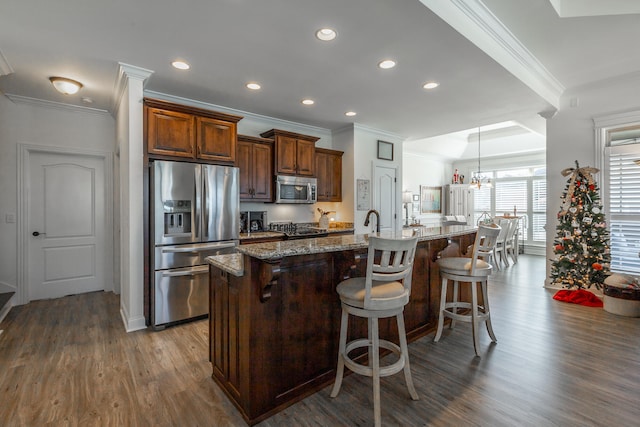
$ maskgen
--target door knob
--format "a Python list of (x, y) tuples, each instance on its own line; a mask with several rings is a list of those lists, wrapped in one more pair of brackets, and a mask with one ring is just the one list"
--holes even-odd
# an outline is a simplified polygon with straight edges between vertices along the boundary
[(31, 234), (36, 237), (42, 234), (43, 235), (47, 234), (46, 233), (42, 233), (37, 231), (35, 231)]

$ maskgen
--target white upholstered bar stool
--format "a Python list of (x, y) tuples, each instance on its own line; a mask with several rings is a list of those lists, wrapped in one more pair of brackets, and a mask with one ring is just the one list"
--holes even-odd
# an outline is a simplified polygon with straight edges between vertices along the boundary
[[(434, 339), (435, 343), (441, 338), (445, 317), (451, 318), (450, 328), (454, 328), (456, 320), (471, 323), (475, 354), (479, 357), (479, 346), (478, 331), (480, 322), (485, 322), (487, 330), (493, 342), (497, 342), (491, 323), (487, 285), (488, 276), (492, 273), (492, 265), (482, 259), (489, 260), (501, 229), (498, 225), (493, 224), (489, 226), (479, 225), (470, 258), (460, 257), (441, 258), (436, 261), (439, 268), (442, 281), (441, 294), (437, 331)], [(459, 301), (459, 283), (471, 286), (471, 303)], [(447, 303), (447, 289), (450, 282), (453, 282), (453, 300)], [(480, 284), (483, 306), (478, 304), (477, 285)], [(458, 313), (458, 309), (467, 309), (471, 313)]]
[[(411, 376), (407, 343), (403, 315), (404, 307), (409, 301), (411, 290), (411, 278), (417, 242), (417, 237), (402, 239), (387, 239), (375, 237), (369, 237), (366, 277), (351, 278), (343, 281), (336, 287), (340, 298), (342, 310), (338, 358), (335, 382), (330, 397), (337, 397), (341, 386), (345, 366), (355, 373), (372, 377), (375, 426), (381, 426), (380, 393), (380, 377), (388, 376), (404, 370), (406, 384), (412, 400), (419, 400)], [(399, 339), (399, 345), (379, 338), (378, 319), (396, 316)], [(347, 342), (348, 323), (349, 315), (367, 318), (368, 324), (368, 337)], [(397, 356), (397, 360), (392, 364), (380, 367), (379, 352), (380, 348), (388, 349)], [(357, 363), (349, 355), (354, 349), (368, 347), (368, 365)]]

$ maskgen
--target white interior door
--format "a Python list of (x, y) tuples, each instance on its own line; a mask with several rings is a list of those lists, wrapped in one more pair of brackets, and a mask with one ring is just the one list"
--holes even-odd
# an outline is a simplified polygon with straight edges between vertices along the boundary
[(29, 300), (52, 298), (105, 289), (106, 224), (105, 203), (105, 163), (103, 158), (91, 156), (35, 152), (29, 156), (28, 213), (28, 274)]
[(396, 168), (377, 165), (374, 168), (374, 207), (380, 214), (380, 231), (395, 231), (396, 225)]

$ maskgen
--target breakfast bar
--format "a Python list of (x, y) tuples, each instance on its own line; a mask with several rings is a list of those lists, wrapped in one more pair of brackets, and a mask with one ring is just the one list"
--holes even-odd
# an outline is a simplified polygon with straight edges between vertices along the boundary
[[(246, 422), (252, 426), (333, 382), (336, 368), (341, 307), (335, 288), (345, 278), (365, 275), (368, 240), (369, 235), (343, 235), (318, 238), (240, 245), (237, 253), (209, 257), (210, 279), (210, 358), (213, 368), (212, 376), (239, 410)], [(397, 233), (375, 233), (381, 237), (396, 238), (409, 237), (415, 232), (419, 238), (412, 278), (412, 295), (404, 313), (408, 342), (413, 341), (435, 330), (440, 296), (439, 274), (435, 260), (443, 251), (452, 256), (463, 254), (475, 238), (476, 228), (468, 226), (406, 228)], [(398, 340), (395, 322), (380, 321), (380, 336)], [(367, 322), (354, 320), (350, 328), (350, 334), (366, 334)]]

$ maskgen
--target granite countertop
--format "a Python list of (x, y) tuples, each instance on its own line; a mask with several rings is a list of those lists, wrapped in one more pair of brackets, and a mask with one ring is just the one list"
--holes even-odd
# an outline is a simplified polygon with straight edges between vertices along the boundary
[(260, 231), (262, 232), (240, 233), (239, 240), (246, 241), (254, 239), (273, 238), (279, 238), (284, 237), (284, 233), (275, 231)]
[(212, 256), (207, 257), (206, 260), (208, 263), (225, 271), (235, 276), (240, 277), (244, 275), (243, 262), (243, 255), (239, 253), (234, 253), (232, 254), (227, 254)]
[[(415, 232), (418, 237), (418, 241), (427, 241), (445, 237), (451, 237), (468, 233), (477, 229), (472, 226), (456, 225), (458, 226), (426, 227), (406, 228), (395, 233), (387, 232), (366, 234), (333, 236), (294, 240), (288, 240), (237, 246), (236, 253), (212, 256), (205, 258), (208, 263), (233, 275), (240, 277), (244, 275), (243, 256), (247, 255), (262, 260), (272, 260), (284, 257), (291, 256), (360, 249), (366, 248), (368, 244), (368, 237), (373, 235), (388, 238), (398, 238), (409, 237)], [(267, 234), (270, 232), (263, 232), (254, 234)], [(344, 229), (333, 229), (339, 231), (347, 231)], [(282, 235), (274, 232), (273, 234)]]
[(389, 232), (366, 234), (333, 236), (295, 240), (289, 240), (238, 246), (236, 250), (240, 253), (262, 260), (271, 260), (291, 256), (350, 250), (367, 248), (369, 234), (389, 238), (396, 238), (409, 237), (415, 231), (419, 241), (425, 241), (465, 234), (476, 230), (474, 226), (458, 225), (457, 226), (425, 227), (408, 228), (395, 233)]

